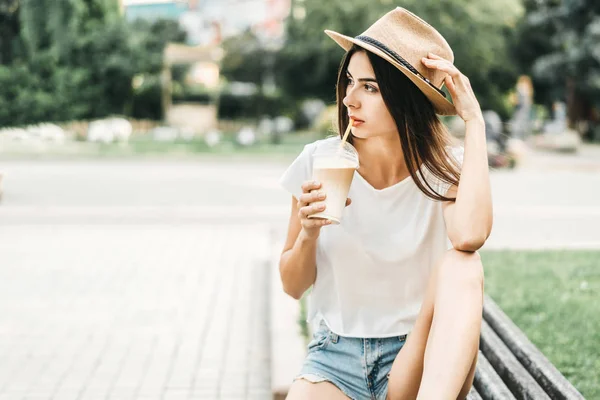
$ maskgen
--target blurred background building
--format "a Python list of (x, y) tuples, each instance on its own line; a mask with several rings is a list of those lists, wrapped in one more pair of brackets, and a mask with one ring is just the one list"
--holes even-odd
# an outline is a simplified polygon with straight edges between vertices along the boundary
[(249, 28), (266, 42), (283, 40), (284, 30), (284, 22), (290, 12), (291, 0), (128, 0), (122, 0), (123, 10), (128, 20), (132, 21), (139, 18), (154, 20), (162, 18), (177, 20), (185, 30), (187, 34), (187, 43), (193, 45), (220, 44), (225, 38), (238, 35)]

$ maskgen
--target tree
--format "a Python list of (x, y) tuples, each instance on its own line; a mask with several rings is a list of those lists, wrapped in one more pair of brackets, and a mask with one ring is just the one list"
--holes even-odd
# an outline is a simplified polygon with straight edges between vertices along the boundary
[(130, 47), (133, 51), (130, 60), (137, 75), (143, 78), (143, 84), (135, 92), (128, 113), (137, 118), (159, 119), (163, 118), (163, 114), (161, 98), (162, 94), (161, 77), (163, 66), (163, 52), (168, 42), (184, 43), (186, 39), (186, 34), (181, 28), (176, 21), (168, 20), (159, 20), (152, 22), (144, 20), (139, 20), (129, 24), (129, 41)]
[[(52, 120), (60, 120), (61, 116), (73, 118), (92, 118), (113, 113), (124, 113), (126, 103), (131, 99), (131, 80), (135, 72), (130, 61), (131, 50), (129, 48), (127, 27), (118, 14), (118, 3), (112, 0), (21, 0), (20, 14), (21, 36), (27, 50), (27, 62), (30, 73), (43, 79), (34, 87), (39, 91), (47, 91), (58, 99), (67, 99), (65, 107), (54, 113)], [(49, 117), (44, 113), (33, 116), (33, 120)], [(45, 102), (36, 106), (41, 110), (49, 108)], [(42, 96), (34, 96), (30, 99), (42, 99)], [(27, 92), (22, 95), (29, 99)]]
[(548, 105), (557, 100), (566, 101), (569, 119), (572, 124), (580, 120), (593, 119), (593, 108), (600, 109), (600, 3), (594, 0), (567, 0), (558, 2), (554, 0), (525, 0), (526, 16), (519, 28), (518, 41), (513, 52), (525, 71), (533, 75), (536, 89), (536, 101)]
[(19, 0), (0, 0), (0, 65), (5, 64), (10, 64), (14, 58), (18, 45), (20, 26), (18, 17), (20, 2)]
[(223, 44), (225, 55), (221, 63), (221, 73), (231, 81), (247, 82), (254, 83), (261, 87), (263, 80), (263, 74), (264, 60), (267, 50), (265, 50), (258, 39), (249, 29), (240, 35), (226, 39)]
[[(0, 21), (9, 20), (13, 21), (15, 36), (11, 46), (4, 35), (0, 41), (0, 55), (3, 61), (0, 65), (0, 126), (12, 126), (47, 121), (62, 121), (74, 119), (93, 119), (115, 114), (132, 115), (158, 119), (162, 117), (160, 90), (160, 73), (162, 69), (164, 46), (170, 41), (183, 42), (186, 34), (179, 28), (177, 21), (159, 20), (155, 22), (137, 21), (131, 24), (127, 23), (118, 12), (117, 0), (0, 0)], [(144, 76), (144, 85), (135, 91), (132, 84), (134, 76)], [(23, 44), (25, 50), (21, 52), (14, 51), (16, 41)], [(7, 29), (3, 24), (0, 29)]]
[(71, 49), (72, 39), (83, 35), (87, 35), (99, 29), (109, 23), (120, 19), (117, 0), (21, 0), (20, 13), (21, 33), (30, 55), (39, 51), (49, 50), (55, 52), (62, 59), (67, 58)]

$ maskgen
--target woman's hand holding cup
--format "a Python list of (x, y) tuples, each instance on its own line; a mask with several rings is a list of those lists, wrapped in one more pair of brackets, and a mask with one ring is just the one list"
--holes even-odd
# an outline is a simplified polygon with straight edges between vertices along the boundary
[[(302, 183), (302, 194), (299, 199), (297, 204), (298, 212), (298, 216), (301, 222), (302, 228), (309, 237), (314, 238), (318, 237), (320, 232), (320, 228), (326, 225), (330, 225), (332, 221), (322, 218), (309, 218), (310, 215), (316, 214), (325, 210), (325, 204), (326, 194), (325, 192), (317, 190), (321, 188), (321, 183), (312, 180)], [(348, 197), (346, 201), (346, 206), (350, 205), (351, 201)]]

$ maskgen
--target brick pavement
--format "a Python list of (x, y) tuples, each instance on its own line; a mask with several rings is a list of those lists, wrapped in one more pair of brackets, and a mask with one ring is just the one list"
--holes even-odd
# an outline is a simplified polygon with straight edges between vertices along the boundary
[(5, 225), (0, 233), (0, 400), (97, 400), (254, 399), (267, 399), (270, 395), (270, 382), (268, 292), (269, 228), (264, 224), (228, 225), (170, 225), (165, 223), (158, 225)]

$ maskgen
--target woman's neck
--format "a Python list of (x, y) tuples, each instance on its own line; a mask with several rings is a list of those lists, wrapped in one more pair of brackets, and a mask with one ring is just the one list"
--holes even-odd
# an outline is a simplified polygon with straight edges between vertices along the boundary
[(401, 181), (410, 175), (404, 159), (400, 142), (399, 136), (395, 135), (389, 138), (381, 137), (363, 138), (353, 137), (353, 144), (359, 154), (359, 162), (360, 166), (358, 170), (361, 176), (371, 184), (374, 188), (383, 188), (391, 186)]

